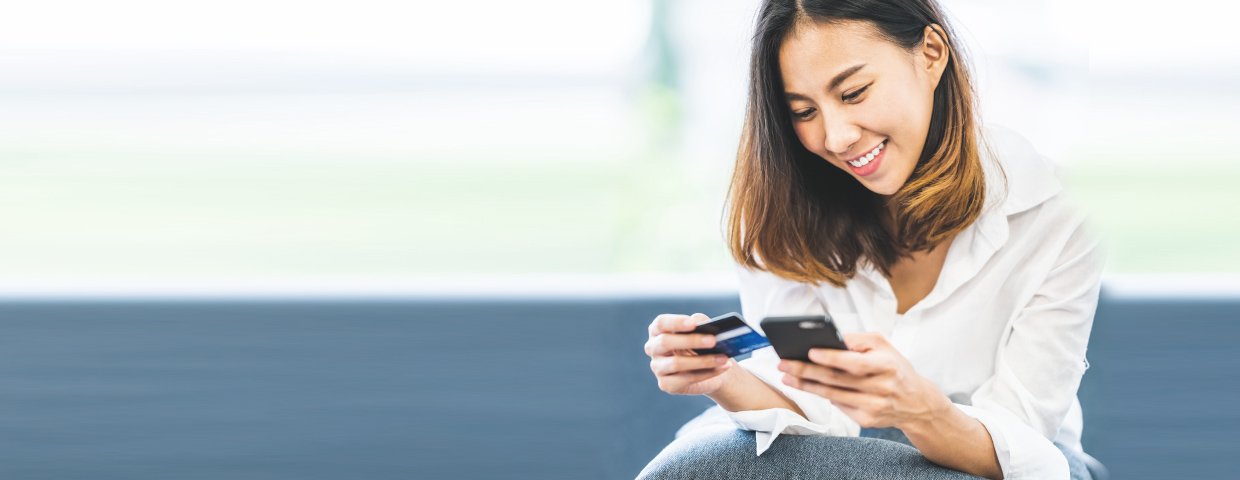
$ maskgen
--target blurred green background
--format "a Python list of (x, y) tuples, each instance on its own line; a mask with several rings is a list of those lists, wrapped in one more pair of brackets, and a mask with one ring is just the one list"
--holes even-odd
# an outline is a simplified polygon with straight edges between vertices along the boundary
[[(611, 31), (578, 30), (573, 43), (554, 33), (524, 43), (488, 29), (477, 45), (434, 45), (435, 39), (393, 27), (402, 36), (340, 46), (320, 37), (311, 22), (284, 33), (305, 43), (274, 43), (263, 28), (239, 25), (227, 39), (205, 28), (199, 37), (152, 38), (146, 47), (81, 33), (77, 41), (40, 47), (37, 25), (54, 26), (54, 9), (33, 13), (23, 37), (9, 29), (0, 53), (0, 276), (702, 272), (729, 272), (732, 263), (723, 243), (721, 215), (743, 110), (747, 35), (757, 1), (657, 1), (592, 5), (592, 14), (616, 19)], [(947, 1), (971, 44), (987, 119), (1016, 129), (1060, 163), (1069, 194), (1088, 212), (1109, 253), (1109, 272), (1239, 272), (1240, 163), (1229, 142), (1239, 127), (1240, 96), (1223, 82), (1185, 87), (1172, 76), (1126, 73), (1133, 63), (1105, 66), (1105, 47), (1090, 53), (1084, 25), (1051, 1), (986, 6), (983, 2)], [(520, 32), (563, 27), (564, 5), (545, 0), (513, 14)], [(1045, 18), (1059, 33), (1030, 50), (1017, 33), (989, 26), (1017, 18)], [(415, 17), (429, 7), (377, 2)], [(519, 44), (488, 57), (500, 36)], [(373, 27), (365, 18), (352, 26), (357, 33)], [(226, 23), (232, 2), (212, 20)], [(335, 13), (324, 10), (316, 21), (333, 22)], [(280, 1), (260, 2), (280, 12)]]
[[(0, 231), (0, 268), (4, 274), (160, 274), (536, 272), (561, 273), (640, 271), (709, 271), (730, 269), (730, 258), (723, 246), (720, 219), (728, 159), (720, 159), (719, 174), (702, 178), (655, 154), (606, 163), (540, 162), (509, 164), (343, 157), (231, 156), (229, 163), (188, 153), (138, 154), (49, 150), (0, 152), (6, 160), (0, 172), (3, 224)], [(1065, 182), (1079, 205), (1088, 211), (1109, 252), (1109, 272), (1240, 272), (1239, 225), (1230, 212), (1240, 211), (1240, 165), (1211, 167), (1209, 174), (1149, 166), (1084, 165), (1065, 170)]]

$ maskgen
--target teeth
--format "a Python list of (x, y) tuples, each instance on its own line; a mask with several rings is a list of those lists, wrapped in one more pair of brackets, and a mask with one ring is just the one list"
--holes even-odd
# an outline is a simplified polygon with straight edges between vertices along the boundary
[(876, 157), (880, 153), (884, 146), (885, 142), (879, 145), (869, 153), (855, 161), (851, 161), (847, 162), (854, 167), (858, 168), (866, 165)]

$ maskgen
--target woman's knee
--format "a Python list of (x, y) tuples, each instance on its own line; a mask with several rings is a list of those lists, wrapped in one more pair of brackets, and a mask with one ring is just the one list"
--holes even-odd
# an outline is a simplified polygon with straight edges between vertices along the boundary
[(940, 467), (930, 462), (913, 447), (886, 440), (868, 438), (780, 435), (762, 456), (757, 455), (754, 433), (733, 428), (711, 428), (697, 431), (681, 437), (666, 447), (640, 474), (639, 479), (719, 479), (806, 478), (852, 478), (975, 479), (979, 477)]
[(678, 438), (662, 450), (643, 470), (638, 476), (639, 480), (708, 478), (715, 479), (740, 478), (732, 475), (721, 476), (716, 470), (727, 469), (732, 463), (743, 463), (746, 451), (749, 456), (755, 456), (756, 444), (753, 432), (724, 427), (709, 427), (695, 430)]

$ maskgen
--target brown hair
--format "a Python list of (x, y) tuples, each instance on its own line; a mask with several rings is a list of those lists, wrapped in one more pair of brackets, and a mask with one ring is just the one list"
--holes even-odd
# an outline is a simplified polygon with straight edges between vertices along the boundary
[[(729, 247), (736, 261), (749, 268), (769, 271), (783, 278), (816, 284), (825, 281), (840, 288), (855, 275), (859, 261), (869, 261), (887, 276), (896, 261), (912, 252), (931, 249), (972, 224), (981, 213), (985, 196), (985, 177), (978, 150), (973, 89), (957, 43), (934, 0), (766, 0), (759, 12), (750, 65), (750, 86), (745, 123), (736, 164), (728, 194), (727, 233)], [(910, 177), (891, 199), (897, 203), (893, 233), (882, 226), (883, 198), (805, 148), (795, 134), (784, 94), (778, 59), (779, 47), (798, 21), (810, 20), (823, 22), (858, 20), (871, 22), (885, 38), (909, 50), (921, 45), (926, 27), (934, 25), (949, 47), (948, 64), (933, 94), (934, 103), (925, 146)]]

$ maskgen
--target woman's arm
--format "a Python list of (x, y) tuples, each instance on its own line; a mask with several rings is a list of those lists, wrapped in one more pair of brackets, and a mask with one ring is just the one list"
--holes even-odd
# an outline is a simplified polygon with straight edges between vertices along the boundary
[[(900, 427), (926, 457), (938, 464), (992, 478), (994, 461), (1008, 478), (1068, 478), (1068, 462), (1053, 442), (1075, 397), (1085, 366), (1084, 358), (1098, 298), (1103, 257), (1092, 237), (1076, 221), (1059, 241), (1060, 253), (1031, 299), (1012, 319), (999, 343), (994, 375), (975, 390), (967, 405), (954, 405), (928, 380), (916, 374), (907, 360), (877, 334), (846, 335), (846, 343), (860, 352), (816, 349), (810, 353), (813, 364), (785, 361), (781, 369), (788, 373), (785, 383), (828, 399), (864, 427)], [(857, 343), (869, 339), (869, 352)], [(1044, 249), (1055, 243), (1043, 240)]]
[[(811, 434), (841, 436), (857, 436), (861, 427), (827, 400), (813, 394), (788, 387), (780, 381), (782, 373), (776, 368), (780, 359), (770, 347), (753, 351), (751, 358), (734, 363), (744, 368), (730, 368), (728, 380), (715, 392), (708, 394), (740, 428), (758, 432), (756, 448), (758, 456), (766, 451), (777, 437), (784, 434)], [(825, 310), (813, 286), (803, 283), (780, 278), (766, 271), (750, 270), (738, 265), (736, 269), (743, 317), (755, 331), (762, 331), (758, 320), (769, 316), (792, 315), (824, 315)]]
[[(735, 412), (753, 410), (763, 410), (773, 408), (783, 408), (793, 411), (804, 418), (805, 414), (798, 405), (781, 392), (762, 381), (746, 369), (734, 364), (725, 375), (727, 376), (720, 389), (707, 395), (724, 409), (730, 412)], [(728, 361), (736, 363), (735, 359)]]
[(917, 449), (928, 459), (939, 465), (986, 478), (993, 479), (1003, 479), (1003, 473), (991, 435), (981, 422), (963, 412), (945, 397), (945, 407), (928, 421), (909, 423), (901, 429)]
[(863, 427), (874, 428), (895, 427), (901, 429), (913, 444), (927, 459), (939, 465), (986, 478), (1002, 479), (1003, 472), (990, 434), (981, 422), (967, 415), (955, 406), (933, 382), (917, 374), (911, 363), (880, 334), (868, 332), (857, 334), (845, 334), (845, 342), (851, 350), (811, 349), (810, 354), (811, 363), (787, 360), (781, 361), (779, 369), (787, 373), (784, 383), (827, 399)]

